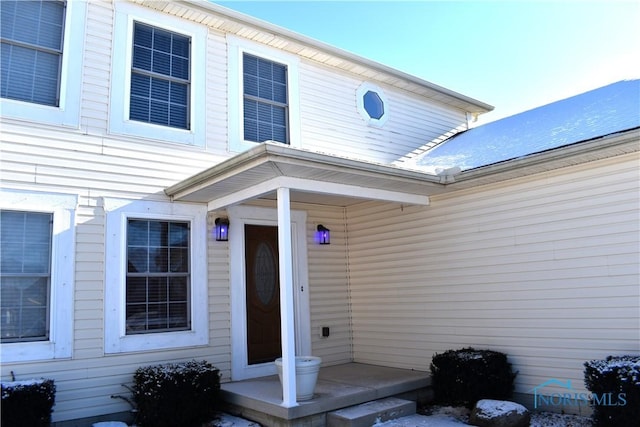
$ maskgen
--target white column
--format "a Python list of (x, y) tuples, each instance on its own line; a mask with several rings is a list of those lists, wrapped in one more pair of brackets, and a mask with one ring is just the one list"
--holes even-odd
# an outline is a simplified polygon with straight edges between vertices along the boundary
[(282, 406), (287, 407), (297, 406), (296, 395), (295, 356), (294, 296), (292, 257), (291, 216), (290, 205), (290, 193), (289, 188), (278, 188), (277, 193), (278, 231), (280, 287), (282, 358), (282, 377), (283, 399)]

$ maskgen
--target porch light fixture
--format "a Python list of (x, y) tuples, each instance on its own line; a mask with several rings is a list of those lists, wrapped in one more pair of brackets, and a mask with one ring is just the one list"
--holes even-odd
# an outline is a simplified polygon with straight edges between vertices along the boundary
[(215, 218), (215, 241), (228, 241), (229, 224), (229, 220), (225, 218)]
[(316, 236), (317, 236), (318, 243), (322, 245), (326, 245), (330, 244), (330, 230), (322, 225), (320, 223), (317, 227), (317, 232)]

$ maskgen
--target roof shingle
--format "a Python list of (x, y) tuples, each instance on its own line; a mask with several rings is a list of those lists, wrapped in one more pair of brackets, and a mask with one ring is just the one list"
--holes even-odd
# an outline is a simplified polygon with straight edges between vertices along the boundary
[(456, 135), (416, 158), (416, 165), (427, 173), (437, 173), (437, 170), (459, 167), (463, 170), (473, 169), (588, 140), (640, 127), (640, 80), (625, 80), (578, 95), (477, 127)]

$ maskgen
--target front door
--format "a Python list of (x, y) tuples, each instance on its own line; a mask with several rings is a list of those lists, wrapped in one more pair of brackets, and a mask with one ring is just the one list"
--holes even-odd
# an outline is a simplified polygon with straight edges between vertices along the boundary
[(246, 280), (247, 348), (248, 364), (252, 365), (270, 362), (281, 356), (281, 339), (278, 241), (277, 226), (270, 226), (245, 224), (245, 268)]

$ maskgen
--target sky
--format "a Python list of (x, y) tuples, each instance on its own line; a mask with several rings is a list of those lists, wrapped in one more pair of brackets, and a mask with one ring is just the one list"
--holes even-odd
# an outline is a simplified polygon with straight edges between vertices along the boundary
[(622, 80), (640, 78), (640, 0), (572, 0), (520, 1), (516, 0), (436, 1), (423, 0), (405, 1), (362, 0), (358, 1), (319, 1), (301, 0), (279, 1), (257, 0), (251, 1), (233, 0), (216, 3), (399, 70), (494, 106), (494, 110), (481, 116), (477, 124), (486, 123)]

